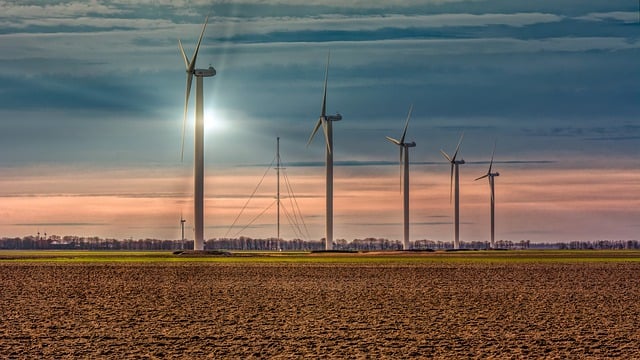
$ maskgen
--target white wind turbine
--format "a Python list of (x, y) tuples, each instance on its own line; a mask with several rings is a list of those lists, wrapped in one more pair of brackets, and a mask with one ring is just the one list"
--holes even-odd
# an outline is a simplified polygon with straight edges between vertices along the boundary
[(185, 240), (184, 229), (186, 221), (183, 217), (181, 212), (180, 224), (181, 226), (181, 234), (180, 249), (183, 250), (184, 250), (184, 244)]
[(501, 175), (497, 172), (492, 172), (492, 166), (494, 158), (496, 144), (494, 141), (494, 145), (492, 153), (491, 159), (487, 173), (484, 175), (475, 179), (475, 181), (485, 178), (488, 178), (490, 189), (491, 196), (490, 199), (490, 207), (491, 229), (491, 238), (490, 245), (491, 249), (495, 249), (495, 227), (494, 218), (495, 202), (494, 181), (494, 177)]
[(312, 132), (308, 141), (307, 146), (310, 144), (318, 130), (322, 126), (325, 138), (326, 146), (325, 155), (326, 153), (326, 212), (325, 245), (325, 250), (333, 250), (333, 147), (332, 122), (341, 120), (342, 116), (338, 113), (334, 115), (326, 115), (326, 108), (327, 86), (330, 53), (327, 58), (327, 63), (326, 67), (321, 112), (320, 116)]
[[(440, 150), (444, 157), (450, 162), (451, 166), (451, 176), (450, 183), (452, 188), (453, 186), (454, 174), (455, 176), (455, 191), (454, 214), (454, 249), (460, 249), (459, 234), (459, 170), (458, 166), (465, 163), (464, 159), (457, 160), (457, 157), (464, 134), (462, 134), (459, 141), (455, 151), (454, 155), (451, 157), (442, 150)], [(450, 202), (451, 200), (452, 190), (450, 187)]]
[(409, 225), (410, 221), (409, 216), (409, 148), (417, 146), (415, 142), (405, 143), (405, 138), (408, 126), (412, 111), (413, 106), (411, 104), (407, 117), (402, 135), (399, 141), (386, 135), (386, 139), (400, 147), (400, 163), (403, 169), (404, 176), (404, 180), (402, 189), (403, 193), (403, 216), (404, 221), (403, 244), (403, 250), (409, 250), (410, 246)]
[(211, 66), (207, 69), (196, 69), (195, 66), (199, 49), (206, 27), (208, 20), (207, 16), (192, 58), (189, 60), (184, 51), (181, 41), (179, 39), (179, 48), (185, 63), (186, 69), (186, 90), (184, 116), (182, 131), (181, 158), (184, 159), (184, 144), (186, 125), (187, 111), (193, 76), (196, 76), (195, 130), (195, 138), (194, 143), (195, 147), (194, 164), (194, 227), (195, 233), (194, 246), (194, 250), (204, 250), (204, 127), (203, 104), (203, 78), (216, 75), (216, 70)]

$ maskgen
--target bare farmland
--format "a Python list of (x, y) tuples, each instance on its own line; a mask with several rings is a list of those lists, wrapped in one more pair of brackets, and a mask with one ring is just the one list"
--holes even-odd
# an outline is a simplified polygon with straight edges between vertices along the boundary
[(541, 358), (632, 358), (640, 354), (640, 264), (636, 263), (593, 263), (423, 264), (216, 264), (210, 263), (104, 264), (0, 263), (0, 358), (304, 358)]

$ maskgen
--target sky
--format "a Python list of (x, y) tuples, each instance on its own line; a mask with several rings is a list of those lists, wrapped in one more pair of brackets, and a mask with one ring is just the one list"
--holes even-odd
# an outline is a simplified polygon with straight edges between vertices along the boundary
[[(450, 168), (440, 151), (452, 152), (464, 131), (460, 154), (467, 163), (461, 166), (461, 241), (489, 240), (489, 184), (474, 179), (486, 173), (494, 141), (496, 180), (496, 240), (544, 242), (639, 239), (640, 229), (640, 4), (635, 0), (429, 0), (305, 1), (299, 0), (193, 1), (133, 0), (48, 1), (0, 1), (0, 237), (47, 234), (131, 238), (180, 239), (180, 216), (187, 220), (186, 236), (192, 238), (193, 198), (193, 103), (189, 109), (184, 162), (180, 158), (186, 70), (178, 48), (178, 38), (191, 56), (206, 15), (211, 14), (197, 61), (198, 68), (215, 67), (217, 76), (205, 79), (206, 151), (205, 238), (229, 236), (275, 237), (275, 169), (267, 170), (275, 157), (276, 137), (281, 137), (281, 159), (308, 230), (308, 241), (324, 237), (324, 149), (321, 136), (306, 144), (320, 113), (327, 53), (331, 53), (326, 111), (342, 113), (343, 120), (334, 124), (335, 191), (334, 232), (335, 239), (375, 237), (402, 239), (402, 210), (397, 147), (384, 136), (399, 137), (410, 105), (414, 107), (406, 139), (418, 143), (411, 151), (411, 240), (453, 241)], [(298, 237), (286, 220), (282, 221), (282, 238)], [(233, 228), (232, 224), (254, 190), (255, 195)]]

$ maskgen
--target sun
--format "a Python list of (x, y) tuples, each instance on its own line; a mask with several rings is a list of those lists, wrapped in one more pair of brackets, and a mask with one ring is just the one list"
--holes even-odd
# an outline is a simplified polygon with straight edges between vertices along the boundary
[(223, 113), (219, 110), (208, 108), (204, 110), (204, 123), (205, 133), (210, 134), (214, 134), (222, 132), (227, 128), (227, 122)]

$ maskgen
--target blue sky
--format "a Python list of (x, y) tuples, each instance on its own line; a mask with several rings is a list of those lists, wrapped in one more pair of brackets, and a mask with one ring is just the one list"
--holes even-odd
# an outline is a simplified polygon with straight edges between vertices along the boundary
[[(207, 136), (207, 162), (213, 179), (244, 172), (253, 165), (270, 164), (276, 135), (282, 138), (282, 157), (291, 164), (291, 176), (321, 173), (323, 148), (318, 140), (306, 148), (306, 142), (319, 113), (326, 55), (331, 52), (328, 111), (343, 113), (344, 120), (334, 126), (336, 162), (370, 166), (343, 166), (343, 176), (375, 176), (397, 185), (397, 149), (385, 142), (384, 135), (398, 137), (410, 103), (415, 105), (407, 138), (419, 144), (411, 153), (416, 175), (413, 187), (428, 188), (431, 182), (448, 185), (448, 169), (438, 150), (452, 151), (461, 132), (466, 132), (461, 154), (470, 164), (463, 170), (471, 180), (483, 173), (495, 138), (498, 142), (496, 157), (503, 181), (517, 188), (519, 178), (529, 172), (550, 178), (574, 171), (578, 179), (589, 173), (601, 180), (583, 185), (595, 191), (616, 185), (616, 175), (624, 171), (630, 178), (625, 202), (610, 205), (617, 211), (638, 204), (640, 137), (640, 45), (639, 4), (635, 1), (409, 1), (246, 1), (115, 1), (0, 1), (0, 169), (5, 185), (2, 198), (51, 196), (128, 195), (147, 193), (125, 181), (89, 187), (82, 176), (102, 178), (105, 171), (133, 181), (167, 173), (178, 179), (169, 188), (155, 187), (150, 198), (189, 193), (190, 159), (180, 162), (180, 137), (185, 75), (176, 40), (180, 39), (191, 54), (206, 14), (211, 14), (197, 66), (213, 65), (219, 74), (205, 82), (206, 113), (218, 123)], [(77, 223), (74, 219), (23, 218), (4, 205), (7, 232), (33, 231), (15, 224), (36, 224)], [(627, 238), (638, 232), (634, 222), (625, 220), (610, 229), (627, 228), (609, 236)], [(424, 228), (418, 237), (448, 238), (448, 228)], [(152, 219), (136, 236), (174, 236), (168, 232), (155, 233)], [(67, 188), (61, 188), (55, 176), (66, 173), (75, 175)], [(579, 222), (560, 238), (584, 237)], [(364, 231), (345, 228), (343, 237), (369, 236)], [(526, 229), (504, 231), (504, 239), (539, 227), (531, 225)], [(394, 236), (399, 218), (393, 217), (385, 236)], [(579, 194), (567, 194), (569, 203), (555, 197), (553, 205), (570, 204)], [(224, 189), (207, 191), (213, 197), (229, 196)], [(343, 223), (374, 223), (363, 214), (361, 221), (345, 219)], [(481, 226), (481, 210), (468, 209), (479, 214), (469, 222)], [(436, 201), (440, 196), (426, 195), (413, 201)], [(21, 188), (28, 178), (42, 185)], [(87, 230), (106, 235), (113, 227)], [(113, 218), (91, 220), (86, 223), (111, 223)], [(561, 230), (550, 227), (538, 240)], [(306, 195), (322, 197), (322, 188)], [(481, 238), (470, 224), (468, 233)], [(450, 216), (438, 210), (434, 218)], [(413, 218), (414, 223), (430, 222), (422, 218)], [(253, 189), (236, 189), (248, 195)], [(190, 136), (185, 148), (192, 149)]]

